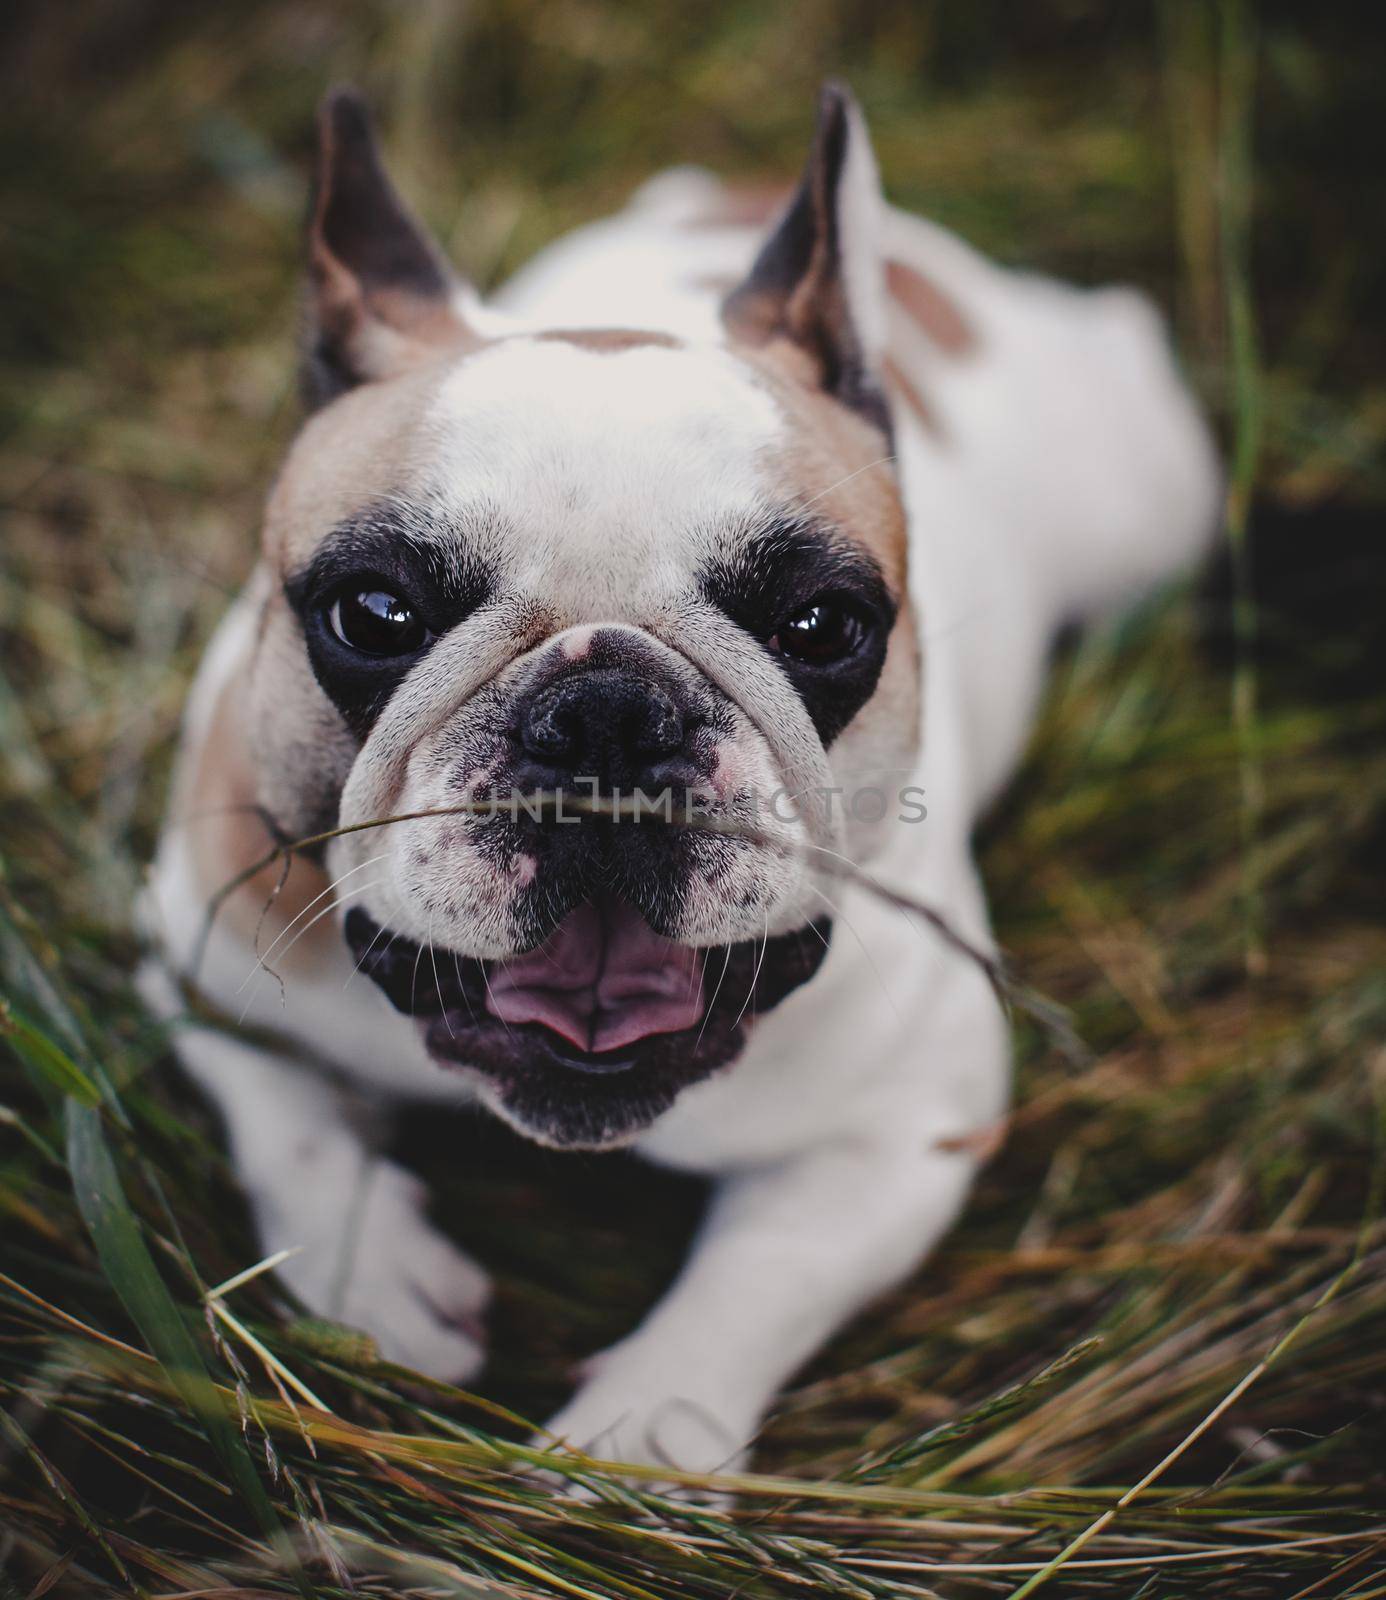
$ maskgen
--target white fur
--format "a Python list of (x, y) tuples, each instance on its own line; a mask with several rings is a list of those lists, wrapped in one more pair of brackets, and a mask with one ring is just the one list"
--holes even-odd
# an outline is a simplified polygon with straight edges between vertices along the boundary
[[(599, 1359), (553, 1430), (609, 1456), (709, 1469), (739, 1456), (783, 1381), (865, 1301), (911, 1270), (959, 1211), (976, 1162), (966, 1148), (1005, 1112), (1009, 1075), (1008, 1033), (984, 979), (914, 919), (821, 874), (803, 892), (831, 896), (838, 929), (821, 973), (757, 1024), (735, 1068), (689, 1090), (636, 1144), (650, 1160), (720, 1177), (709, 1215), (682, 1275), (638, 1330)], [(927, 793), (928, 821), (894, 827), (871, 869), (884, 881), (929, 900), (979, 942), (990, 937), (968, 839), (977, 816), (1020, 754), (1056, 627), (1110, 606), (1185, 565), (1211, 536), (1219, 483), (1208, 439), (1173, 369), (1158, 318), (1130, 291), (1086, 293), (999, 269), (941, 230), (878, 204), (864, 140), (849, 163), (850, 213), (879, 223), (887, 252), (933, 280), (971, 327), (977, 348), (957, 358), (937, 352), (914, 324), (895, 313), (883, 336), (939, 420), (937, 435), (902, 417), (897, 461), (909, 514), (911, 582), (925, 650), (922, 757), (908, 781)], [(566, 626), (647, 619), (661, 601), (667, 530), (754, 500), (755, 441), (776, 438), (775, 410), (723, 351), (709, 276), (744, 272), (758, 240), (749, 229), (679, 227), (718, 193), (708, 175), (681, 169), (649, 184), (624, 214), (560, 241), (498, 297), (500, 310), (530, 326), (659, 328), (707, 347), (600, 354), (522, 339), (465, 363), (442, 389), (431, 425), (450, 465), (429, 490), (460, 515), (489, 503), (523, 519), (531, 535), (514, 581), (575, 598)], [(442, 1376), (470, 1376), (479, 1352), (450, 1319), (485, 1299), (482, 1277), (422, 1220), (420, 1195), (393, 1167), (371, 1160), (336, 1091), (298, 1069), (202, 1030), (186, 1031), (179, 1050), (221, 1106), (270, 1245), (305, 1245), (286, 1275), (310, 1304), (357, 1319), (398, 1355)], [(343, 950), (335, 966), (284, 995), (262, 974), (235, 1004), (334, 1061), (367, 1091), (458, 1100), (458, 1076), (436, 1068)], [(159, 857), (154, 908), (171, 951), (190, 947), (200, 916), (175, 830)], [(420, 716), (448, 716), (490, 668), (458, 645), (453, 678), (436, 677)], [(225, 1004), (255, 959), (224, 934), (213, 941), (204, 982)], [(232, 635), (251, 626), (246, 608), (209, 655), (189, 720), (241, 658)], [(370, 1171), (357, 1261), (329, 1292), (342, 1247), (342, 1214)], [(368, 836), (333, 856), (334, 869), (360, 868), (381, 847)], [(569, 462), (579, 500), (554, 498), (553, 451)], [(783, 773), (801, 758), (773, 726), (764, 736)], [(366, 813), (381, 795), (348, 792), (343, 807)]]

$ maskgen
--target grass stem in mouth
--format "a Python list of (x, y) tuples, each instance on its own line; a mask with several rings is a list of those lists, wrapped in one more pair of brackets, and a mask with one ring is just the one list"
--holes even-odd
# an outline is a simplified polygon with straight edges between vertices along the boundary
[[(960, 932), (946, 915), (923, 900), (882, 883), (871, 871), (827, 847), (785, 838), (732, 818), (710, 817), (694, 811), (682, 817), (654, 814), (636, 797), (608, 799), (599, 795), (573, 795), (564, 791), (538, 791), (516, 797), (528, 815), (539, 817), (575, 813), (643, 826), (660, 826), (714, 833), (806, 861), (816, 870), (854, 885), (928, 927), (952, 950), (983, 972), (1003, 1009), (1019, 1011), (1035, 1022), (1051, 1045), (1074, 1067), (1089, 1064), (1092, 1054), (1075, 1032), (1063, 1007), (1011, 976), (1002, 957), (984, 950)], [(195, 985), (217, 914), (235, 892), (274, 864), (282, 864), (281, 885), (293, 856), (312, 851), (336, 838), (424, 819), (460, 815), (488, 817), (495, 814), (492, 800), (476, 800), (344, 824), (295, 840), (275, 843), (262, 857), (227, 881), (211, 896), (186, 977)]]

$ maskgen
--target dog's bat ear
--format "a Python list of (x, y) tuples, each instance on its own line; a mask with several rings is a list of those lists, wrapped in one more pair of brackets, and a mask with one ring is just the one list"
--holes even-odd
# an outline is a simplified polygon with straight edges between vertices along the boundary
[(336, 88), (323, 99), (318, 118), (318, 156), (309, 218), (307, 248), (308, 293), (304, 388), (309, 403), (321, 404), (356, 384), (393, 376), (446, 350), (474, 341), (461, 312), (466, 292), (439, 249), (400, 198), (384, 169), (365, 102), (353, 88)]
[(878, 175), (865, 123), (854, 97), (843, 84), (830, 80), (821, 88), (812, 147), (800, 185), (756, 259), (746, 280), (725, 299), (722, 318), (733, 340), (763, 347), (784, 339), (809, 356), (813, 381), (889, 433), (889, 415), (876, 372), (883, 340), (884, 294), (879, 240), (881, 199)]

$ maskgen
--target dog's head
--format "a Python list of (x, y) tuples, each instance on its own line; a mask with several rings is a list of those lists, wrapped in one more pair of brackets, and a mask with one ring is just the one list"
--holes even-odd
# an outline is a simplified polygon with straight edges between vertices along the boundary
[[(326, 856), (345, 909), (345, 934), (360, 965), (419, 1026), (433, 1055), (474, 1076), (483, 1099), (521, 1130), (552, 1144), (602, 1147), (634, 1137), (691, 1084), (734, 1059), (754, 1018), (816, 972), (832, 928), (823, 864), (843, 845), (869, 850), (873, 826), (851, 824), (834, 794), (860, 774), (907, 769), (916, 740), (918, 663), (905, 594), (905, 528), (875, 361), (881, 340), (877, 178), (861, 117), (844, 90), (826, 89), (803, 183), (723, 312), (724, 339), (696, 344), (644, 331), (504, 327), (461, 286), (388, 183), (360, 102), (341, 92), (327, 101), (310, 235), (310, 393), (319, 404), (294, 443), (268, 507), (265, 554), (275, 578), (263, 618), (253, 689), (263, 802), (287, 834), (441, 811), (335, 837)], [(590, 814), (614, 797), (640, 792), (642, 820)], [(562, 812), (526, 799), (562, 793)]]

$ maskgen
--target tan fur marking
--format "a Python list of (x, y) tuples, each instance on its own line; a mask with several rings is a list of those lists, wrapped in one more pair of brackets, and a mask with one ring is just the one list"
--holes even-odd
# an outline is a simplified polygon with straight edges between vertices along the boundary
[(941, 437), (944, 433), (940, 422), (918, 389), (893, 358), (887, 357), (882, 365), (883, 374), (888, 385), (910, 409), (925, 429)]
[(775, 393), (789, 425), (789, 439), (775, 463), (779, 489), (786, 503), (823, 516), (874, 557), (899, 607), (885, 665), (875, 693), (840, 736), (835, 749), (846, 762), (868, 757), (874, 748), (888, 748), (908, 729), (905, 741), (913, 753), (921, 706), (920, 661), (916, 617), (908, 594), (907, 524), (894, 465), (877, 428), (812, 385), (813, 359), (788, 340), (778, 339), (761, 348), (736, 350)]
[(788, 202), (793, 189), (781, 183), (766, 182), (723, 185), (714, 204), (688, 218), (682, 226), (693, 229), (763, 226), (774, 219)]
[(882, 674), (873, 694), (839, 738), (844, 756), (859, 740), (864, 753), (889, 746), (890, 741), (902, 738), (911, 765), (919, 749), (923, 700), (921, 651), (917, 616), (911, 599), (906, 594), (899, 606)]
[[(198, 892), (208, 901), (238, 874), (269, 853), (274, 842), (264, 815), (256, 808), (257, 783), (243, 728), (244, 681), (238, 677), (223, 687), (199, 743), (187, 752), (177, 780), (172, 825), (185, 829)], [(268, 865), (230, 895), (218, 913), (218, 921), (263, 953), (328, 885), (323, 869), (306, 858), (295, 856), (285, 877), (282, 861)], [(303, 973), (315, 968), (338, 943), (333, 919), (327, 915), (288, 950), (288, 939), (269, 964), (276, 969)], [(328, 904), (326, 898), (305, 917), (300, 929)]]
[(953, 302), (926, 278), (912, 267), (897, 261), (886, 261), (885, 278), (888, 293), (940, 349), (951, 356), (960, 357), (970, 354), (978, 347), (975, 333)]
[(898, 597), (905, 591), (907, 531), (904, 510), (886, 441), (875, 427), (812, 384), (813, 359), (788, 340), (775, 340), (762, 348), (736, 350), (774, 393), (789, 426), (789, 439), (779, 455), (777, 475), (786, 503), (808, 507), (842, 528), (875, 557), (889, 586)]
[(738, 280), (732, 274), (712, 273), (704, 273), (684, 280), (690, 289), (718, 295), (719, 299), (723, 298), (736, 288)]
[(535, 337), (542, 341), (565, 342), (587, 350), (599, 353), (618, 353), (629, 349), (643, 347), (681, 348), (681, 341), (666, 333), (624, 328), (604, 328), (584, 329), (548, 329)]
[(436, 390), (456, 364), (456, 355), (446, 355), (385, 381), (364, 384), (348, 391), (309, 418), (293, 443), (268, 503), (264, 528), (264, 550), (272, 569), (285, 578), (309, 562), (328, 529), (388, 494), (407, 493), (416, 482), (422, 485), (426, 465), (420, 458), (423, 419)]

